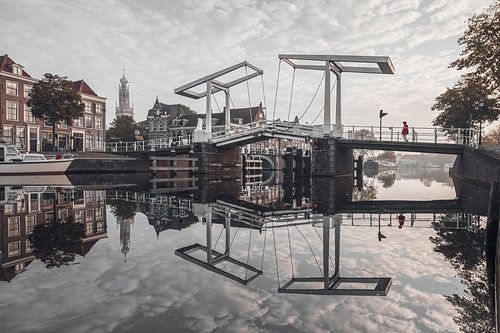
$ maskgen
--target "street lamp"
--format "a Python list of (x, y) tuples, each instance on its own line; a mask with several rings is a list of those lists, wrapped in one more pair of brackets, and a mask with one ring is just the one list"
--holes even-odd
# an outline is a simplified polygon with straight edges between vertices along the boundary
[(381, 142), (382, 140), (382, 118), (388, 114), (388, 113), (383, 112), (382, 108), (379, 112), (379, 137)]
[[(483, 97), (482, 96), (479, 100), (479, 110), (480, 116), (485, 110), (485, 98)], [(482, 121), (480, 121), (479, 124), (479, 139), (478, 141), (480, 146), (482, 142)]]

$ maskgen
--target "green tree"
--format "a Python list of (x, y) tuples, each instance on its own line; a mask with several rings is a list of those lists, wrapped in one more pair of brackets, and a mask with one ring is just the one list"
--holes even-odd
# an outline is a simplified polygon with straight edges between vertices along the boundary
[[(485, 81), (478, 76), (474, 75), (468, 75), (463, 77), (453, 88), (448, 88), (444, 93), (437, 97), (432, 109), (441, 112), (433, 119), (433, 125), (448, 128), (454, 127), (457, 128), (477, 128), (482, 124), (491, 122), (497, 120), (500, 114), (500, 105), (491, 99), (486, 99), (484, 107), (480, 107), (480, 100), (492, 92), (492, 88), (489, 88)], [(455, 134), (450, 130), (445, 130), (449, 134)]]
[(464, 46), (460, 58), (451, 63), (451, 67), (456, 67), (458, 70), (471, 68), (475, 68), (475, 74), (482, 77), (490, 89), (500, 89), (500, 0), (494, 0), (488, 9), (482, 13), (473, 15), (468, 21), (468, 27), (463, 36), (459, 38), (458, 43)]
[(196, 111), (193, 110), (188, 106), (181, 104), (180, 107), (180, 111), (181, 115), (189, 115), (196, 114)]
[(73, 82), (68, 80), (65, 76), (60, 76), (47, 73), (42, 79), (34, 84), (27, 101), (27, 106), (31, 108), (32, 114), (52, 126), (52, 149), (55, 150), (55, 132), (56, 124), (64, 122), (71, 126), (73, 119), (83, 116), (84, 109), (84, 104), (82, 103), (80, 94), (74, 89)]
[(121, 116), (114, 119), (110, 124), (110, 126), (106, 133), (107, 139), (108, 140), (133, 141), (135, 140), (135, 131), (139, 128), (135, 122), (132, 117), (125, 116)]

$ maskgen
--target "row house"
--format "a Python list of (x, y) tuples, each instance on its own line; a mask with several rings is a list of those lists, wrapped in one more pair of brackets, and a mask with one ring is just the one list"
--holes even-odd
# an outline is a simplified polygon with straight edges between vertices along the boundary
[(57, 188), (48, 193), (42, 186), (39, 192), (36, 187), (24, 187), (18, 188), (0, 187), (0, 281), (10, 281), (18, 274), (25, 271), (27, 267), (35, 258), (32, 253), (33, 249), (29, 237), (33, 232), (36, 225), (50, 223), (54, 220), (54, 213), (56, 219), (63, 221), (71, 220), (75, 223), (81, 223), (85, 225), (85, 233), (79, 246), (72, 250), (73, 253), (83, 256), (87, 254), (95, 243), (99, 240), (107, 237), (107, 229), (105, 209), (106, 205), (105, 198), (105, 191), (85, 190), (72, 190)]
[[(0, 127), (4, 141), (17, 147), (20, 151), (39, 152), (49, 150), (52, 146), (52, 126), (44, 121), (33, 116), (30, 109), (26, 104), (30, 91), (37, 79), (31, 77), (22, 66), (15, 62), (6, 54), (0, 57)], [(82, 101), (85, 105), (84, 115), (70, 124), (60, 123), (56, 125), (56, 149), (60, 151), (103, 151), (105, 134), (105, 112), (106, 98), (98, 96), (83, 79), (73, 83), (76, 90), (80, 93)]]

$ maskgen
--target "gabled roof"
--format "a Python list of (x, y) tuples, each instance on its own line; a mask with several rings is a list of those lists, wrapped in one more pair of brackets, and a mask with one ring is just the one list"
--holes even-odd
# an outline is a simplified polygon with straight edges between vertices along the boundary
[(159, 102), (158, 98), (156, 98), (156, 100), (153, 106), (153, 108), (148, 111), (148, 116), (165, 115), (170, 116), (170, 118), (174, 118), (181, 114), (181, 104), (175, 104), (171, 105)]
[(90, 87), (82, 78), (81, 80), (77, 81), (73, 81), (74, 88), (79, 92), (84, 94), (99, 97)]
[[(264, 119), (264, 115), (262, 105), (254, 107), (233, 109), (230, 110), (230, 119), (231, 123), (238, 124), (238, 119), (241, 119), (242, 124), (247, 124), (258, 121)], [(178, 124), (172, 124), (172, 127), (196, 127), (197, 125), (198, 118), (205, 119), (205, 114), (191, 114), (189, 115), (183, 115), (177, 118), (181, 120), (176, 123)], [(213, 126), (225, 126), (225, 109), (224, 112), (212, 113), (212, 118), (214, 122)]]
[[(0, 71), (8, 72), (12, 74), (12, 70), (11, 68), (12, 64), (16, 64), (22, 67), (21, 65), (16, 63), (6, 54), (5, 54), (1, 56), (0, 57)], [(23, 68), (22, 72), (22, 76), (26, 77), (31, 78), (31, 77)]]

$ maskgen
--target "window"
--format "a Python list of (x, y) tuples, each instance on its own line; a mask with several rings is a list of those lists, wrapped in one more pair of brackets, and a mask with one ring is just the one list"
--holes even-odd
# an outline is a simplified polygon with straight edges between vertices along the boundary
[(18, 112), (18, 103), (13, 101), (6, 101), (7, 113), (7, 120), (18, 121), (19, 117)]
[(26, 234), (31, 234), (36, 224), (36, 215), (34, 214), (32, 215), (27, 215), (25, 218), (25, 222)]
[(100, 103), (96, 103), (96, 113), (101, 114), (103, 113), (103, 105)]
[(9, 217), (8, 220), (8, 237), (19, 236), (20, 234), (20, 218), (19, 216), (15, 216), (13, 217)]
[(35, 121), (35, 119), (33, 115), (30, 107), (28, 107), (25, 103), (24, 108), (24, 114), (25, 122), (30, 123), (34, 123)]
[(67, 128), (67, 124), (66, 121), (60, 121), (62, 122), (58, 123), (58, 128), (65, 129)]
[(100, 129), (104, 128), (102, 126), (102, 118), (100, 117), (95, 117), (95, 129)]
[(96, 208), (95, 216), (96, 220), (101, 220), (103, 217), (103, 207), (98, 207), (100, 208)]
[(83, 128), (83, 117), (80, 117), (76, 119), (73, 122), (73, 126), (76, 127)]
[(101, 132), (97, 132), (96, 137), (95, 145), (95, 149), (103, 149), (103, 136)]
[(102, 233), (106, 231), (104, 222), (98, 222), (97, 224), (97, 228), (96, 232), (98, 233)]
[(31, 253), (32, 251), (32, 244), (30, 240), (28, 239), (26, 239), (26, 253)]
[(69, 215), (68, 213), (68, 209), (63, 209), (59, 210), (59, 219), (65, 220), (67, 219)]
[(24, 97), (27, 98), (29, 97), (29, 93), (30, 93), (33, 87), (33, 86), (25, 84), (24, 85)]
[(4, 125), (3, 128), (3, 137), (7, 144), (14, 144), (14, 129), (13, 127), (8, 125)]
[(17, 201), (17, 205), (16, 209), (17, 213), (26, 212), (27, 206), (27, 202), (25, 196), (24, 198), (24, 195), (22, 199)]
[(45, 215), (45, 223), (55, 222), (54, 221), (54, 216), (53, 212), (46, 212)]
[(47, 119), (44, 119), (44, 126), (47, 127), (52, 127), (52, 126), (51, 122)]
[(93, 150), (93, 135), (91, 134), (87, 134), (86, 137), (86, 149), (89, 150)]
[(83, 221), (84, 211), (82, 210), (77, 210), (79, 211), (75, 211), (74, 214), (75, 223), (82, 223)]
[(90, 113), (91, 111), (91, 104), (87, 102), (84, 102), (84, 112), (86, 112)]
[(94, 210), (92, 209), (87, 209), (86, 212), (86, 220), (87, 222), (92, 221), (93, 221), (94, 214)]
[(6, 94), (9, 95), (14, 96), (18, 96), (18, 83), (16, 82), (10, 81), (6, 81)]
[(85, 115), (85, 127), (88, 128), (93, 128), (93, 117), (90, 115)]
[(12, 73), (18, 75), (22, 75), (22, 68), (21, 66), (16, 64), (13, 64), (11, 65)]
[(30, 202), (31, 208), (30, 206), (30, 211), (38, 211), (40, 208), (38, 195), (36, 194), (31, 194), (30, 197)]
[(89, 235), (93, 233), (94, 231), (94, 227), (92, 223), (87, 223), (86, 226), (86, 232), (85, 230), (86, 235)]
[(25, 128), (23, 127), (16, 127), (16, 141), (15, 143), (16, 147), (22, 150), (24, 150), (26, 147)]
[(20, 254), (20, 241), (16, 241), (18, 242), (12, 242), (8, 243), (8, 255), (9, 257), (16, 256)]
[(94, 113), (95, 115), (96, 111), (96, 103), (92, 103), (91, 106), (92, 113)]

